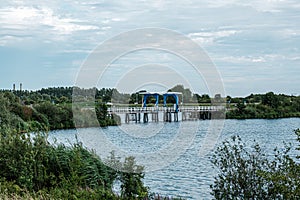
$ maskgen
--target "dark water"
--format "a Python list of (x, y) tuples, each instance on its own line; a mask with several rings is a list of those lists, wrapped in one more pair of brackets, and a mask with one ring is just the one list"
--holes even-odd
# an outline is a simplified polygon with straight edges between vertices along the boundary
[[(133, 124), (123, 125), (119, 127), (110, 127), (102, 129), (102, 134), (99, 134), (99, 128), (92, 128), (76, 130), (66, 130), (54, 131), (50, 133), (50, 140), (57, 139), (57, 142), (62, 142), (66, 144), (75, 143), (75, 134), (78, 134), (78, 140), (83, 142), (85, 146), (98, 152), (102, 152), (104, 146), (108, 141), (124, 151), (128, 155), (148, 155), (148, 153), (157, 152), (164, 148), (168, 151), (174, 152), (174, 156), (167, 154), (163, 159), (164, 163), (156, 163), (156, 158), (144, 156), (147, 159), (145, 163), (153, 163), (154, 167), (150, 166), (146, 171), (145, 181), (145, 185), (149, 186), (152, 192), (158, 193), (163, 195), (178, 196), (188, 199), (211, 199), (209, 185), (213, 183), (213, 177), (215, 172), (209, 160), (209, 154), (204, 156), (200, 156), (199, 152), (212, 121), (196, 121), (192, 122), (166, 123)], [(250, 145), (254, 143), (254, 139), (264, 149), (267, 154), (272, 154), (272, 150), (276, 147), (282, 148), (284, 146), (283, 141), (296, 145), (294, 130), (300, 127), (300, 118), (292, 118), (288, 119), (266, 120), (226, 120), (220, 136), (215, 140), (218, 144), (234, 135), (240, 135), (244, 142)], [(167, 149), (168, 144), (172, 144), (179, 132), (189, 132), (190, 129), (195, 134), (180, 138), (174, 144), (174, 148)], [(188, 143), (181, 142), (179, 141), (188, 141)], [(160, 168), (154, 171), (150, 170)], [(106, 141), (103, 142), (104, 136)]]

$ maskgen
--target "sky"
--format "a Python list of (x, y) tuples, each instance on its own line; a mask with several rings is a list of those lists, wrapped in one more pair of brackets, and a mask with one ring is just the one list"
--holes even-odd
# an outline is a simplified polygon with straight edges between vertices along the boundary
[[(78, 74), (84, 62), (88, 59), (90, 54), (105, 41), (127, 31), (149, 27), (161, 28), (178, 32), (196, 43), (204, 50), (216, 67), (220, 75), (227, 95), (236, 96), (244, 96), (254, 93), (265, 93), (269, 91), (288, 94), (300, 95), (300, 81), (299, 77), (300, 53), (300, 1), (296, 0), (213, 0), (187, 0), (183, 1), (175, 0), (157, 0), (149, 1), (143, 0), (113, 1), (84, 0), (80, 1), (58, 0), (47, 1), (33, 0), (22, 1), (18, 0), (0, 0), (0, 89), (11, 89), (13, 84), (22, 83), (24, 89), (35, 90), (43, 87), (64, 86), (71, 86), (75, 85)], [(121, 67), (126, 65), (137, 66), (148, 66), (142, 71), (147, 74), (153, 60), (172, 60), (168, 62), (156, 63), (166, 66), (182, 64), (179, 60), (161, 51), (139, 53), (115, 61), (115, 66)], [(123, 77), (125, 71), (111, 70), (112, 75)], [(109, 86), (108, 81), (96, 86)], [(131, 90), (142, 88), (137, 86)], [(204, 87), (203, 92), (208, 91)], [(150, 71), (147, 76), (151, 77)], [(143, 59), (144, 63), (139, 62)]]

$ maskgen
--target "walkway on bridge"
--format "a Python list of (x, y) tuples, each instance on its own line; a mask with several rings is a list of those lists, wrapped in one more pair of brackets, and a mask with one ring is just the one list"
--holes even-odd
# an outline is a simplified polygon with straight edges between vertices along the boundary
[[(152, 92), (142, 92), (138, 94), (143, 95), (142, 103), (142, 107), (126, 107), (122, 106), (118, 107), (114, 106), (108, 109), (109, 113), (121, 114), (121, 115), (125, 114), (125, 123), (132, 121), (137, 123), (142, 121), (146, 123), (151, 119), (152, 122), (160, 122), (159, 118), (165, 122), (169, 122), (173, 121), (178, 122), (180, 116), (182, 121), (189, 120), (195, 120), (200, 119), (204, 120), (207, 119), (211, 119), (213, 113), (220, 112), (226, 108), (223, 106), (179, 106), (179, 95), (183, 94), (179, 92), (168, 92), (164, 93)], [(155, 102), (154, 106), (147, 106), (147, 101), (149, 97), (155, 97)], [(167, 107), (167, 101), (168, 97), (173, 97), (175, 104), (171, 107)], [(163, 106), (159, 106), (159, 102), (161, 95), (163, 98)]]

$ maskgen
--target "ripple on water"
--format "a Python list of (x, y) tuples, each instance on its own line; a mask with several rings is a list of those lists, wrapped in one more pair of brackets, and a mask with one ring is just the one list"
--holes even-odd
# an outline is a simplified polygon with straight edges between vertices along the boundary
[[(208, 129), (210, 122), (208, 121), (188, 122), (187, 126), (197, 126), (197, 131), (195, 137), (191, 139), (191, 144), (181, 156), (177, 160), (161, 170), (150, 172), (145, 174), (145, 184), (150, 187), (152, 192), (158, 193), (162, 195), (171, 196), (180, 196), (189, 199), (211, 199), (210, 190), (209, 185), (213, 183), (213, 176), (216, 174), (209, 160), (209, 156), (199, 157), (199, 150), (203, 139)], [(290, 142), (295, 146), (295, 135), (292, 130), (300, 127), (300, 118), (292, 118), (290, 119), (266, 120), (226, 120), (225, 125), (223, 129), (222, 134), (218, 140), (218, 144), (234, 135), (240, 135), (244, 142), (248, 144), (252, 144), (255, 139), (268, 154), (272, 154), (272, 150), (277, 146), (281, 148), (284, 147), (282, 141)], [(121, 129), (117, 127), (110, 127), (103, 129), (107, 138), (112, 142), (129, 152), (137, 152), (141, 153), (156, 152), (170, 142), (174, 138), (174, 134), (179, 130), (180, 123), (173, 123), (159, 124), (159, 128), (155, 127), (158, 124), (152, 123), (146, 124), (130, 124), (125, 128)], [(75, 138), (76, 130), (61, 130), (49, 132), (49, 141), (52, 142), (54, 137), (60, 142), (67, 144), (76, 142)], [(123, 131), (140, 131), (145, 129), (152, 131), (150, 137), (139, 137), (139, 134), (127, 134)], [(86, 132), (93, 134), (97, 137), (98, 128), (85, 129)], [(154, 134), (152, 133), (159, 129), (158, 133)], [(93, 146), (88, 146), (88, 148), (93, 149)]]

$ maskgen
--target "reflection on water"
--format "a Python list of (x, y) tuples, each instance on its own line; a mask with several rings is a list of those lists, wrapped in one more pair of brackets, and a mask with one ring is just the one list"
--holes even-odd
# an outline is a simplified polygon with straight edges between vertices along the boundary
[[(211, 199), (209, 185), (213, 183), (213, 177), (215, 172), (209, 160), (209, 155), (202, 157), (199, 156), (199, 151), (201, 147), (201, 143), (207, 132), (211, 121), (192, 121), (190, 122), (183, 122), (185, 127), (196, 128), (195, 137), (188, 137), (189, 143), (183, 150), (178, 158), (173, 162), (168, 163), (169, 165), (159, 170), (147, 172), (144, 180), (146, 185), (150, 187), (151, 192), (159, 193), (163, 195), (180, 196), (189, 199)], [(128, 154), (145, 154), (158, 152), (172, 141), (176, 135), (182, 124), (178, 123), (150, 123), (148, 124), (126, 124), (119, 127), (109, 127), (102, 130), (108, 140)], [(295, 144), (295, 135), (293, 130), (300, 127), (300, 118), (292, 118), (290, 119), (266, 120), (226, 120), (222, 133), (218, 141), (218, 144), (234, 135), (240, 135), (245, 143), (250, 144), (254, 141), (258, 142), (267, 153), (272, 154), (272, 151), (276, 146), (283, 147), (283, 141)], [(56, 138), (58, 142), (69, 144), (76, 142), (75, 134), (77, 130), (60, 130), (50, 132), (49, 136), (49, 140), (53, 142), (53, 138)], [(89, 142), (84, 141), (84, 145), (91, 149), (99, 150), (99, 143), (97, 142), (99, 134), (99, 128), (86, 128), (79, 131), (90, 135)], [(174, 158), (166, 157), (165, 159), (175, 160)]]

